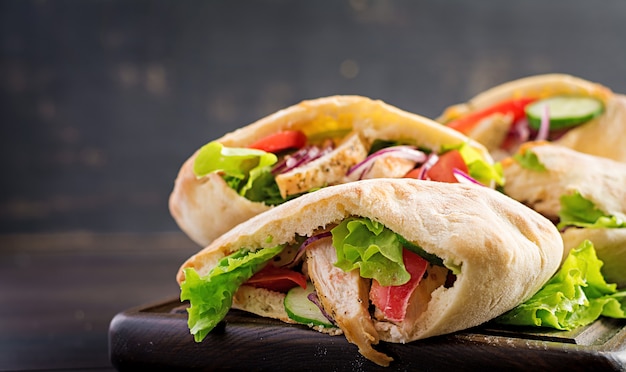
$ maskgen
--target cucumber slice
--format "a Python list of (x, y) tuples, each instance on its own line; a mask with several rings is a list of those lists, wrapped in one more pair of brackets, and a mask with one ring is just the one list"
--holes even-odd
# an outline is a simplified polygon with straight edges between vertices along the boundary
[(311, 282), (307, 282), (307, 288), (305, 289), (299, 286), (295, 287), (288, 291), (284, 300), (285, 309), (290, 319), (302, 324), (322, 326), (325, 327), (335, 327), (323, 314), (317, 305), (308, 299), (308, 295), (314, 292), (315, 288)]
[(545, 105), (548, 105), (550, 124), (551, 130), (571, 127), (582, 124), (601, 114), (604, 110), (603, 104), (600, 100), (590, 97), (568, 96), (556, 96), (550, 98), (539, 100), (528, 105), (525, 110), (530, 126), (535, 129), (539, 129), (544, 110)]

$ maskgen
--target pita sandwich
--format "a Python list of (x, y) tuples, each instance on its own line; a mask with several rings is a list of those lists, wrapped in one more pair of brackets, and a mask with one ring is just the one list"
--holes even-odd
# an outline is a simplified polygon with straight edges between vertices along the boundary
[[(491, 187), (501, 181), (488, 152), (483, 146), (459, 133), (424, 117), (404, 111), (378, 100), (357, 96), (334, 96), (304, 101), (284, 109), (228, 134), (203, 146), (184, 162), (177, 176), (169, 201), (171, 214), (179, 226), (193, 240), (203, 247), (237, 224), (286, 201), (328, 186), (370, 178), (411, 176), (432, 179), (437, 168), (448, 167), (441, 175), (451, 182), (456, 182), (452, 167), (465, 169), (454, 171), (461, 178), (475, 180)], [(457, 153), (462, 165), (453, 165), (447, 160)]]
[(436, 120), (458, 130), (486, 146), (494, 158), (498, 161), (516, 152), (519, 145), (527, 141), (547, 140), (574, 149), (581, 152), (626, 162), (626, 96), (612, 92), (608, 87), (566, 74), (546, 74), (527, 77), (505, 83), (478, 94), (467, 102), (448, 107)]
[(565, 245), (564, 259), (570, 250), (578, 246), (585, 240), (589, 240), (594, 244), (598, 256), (604, 263), (602, 272), (608, 282), (616, 283), (620, 287), (626, 286), (626, 186), (626, 164), (609, 159), (582, 153), (563, 146), (542, 142), (530, 142), (523, 145), (514, 156), (502, 161), (503, 171), (507, 180), (502, 191), (511, 197), (527, 205), (556, 223), (561, 230)]
[[(200, 342), (232, 307), (290, 323), (300, 323), (331, 334), (343, 334), (366, 358), (379, 365), (387, 366), (393, 359), (373, 347), (380, 342), (404, 343), (461, 330), (487, 322), (520, 304), (540, 289), (558, 269), (563, 251), (562, 241), (555, 226), (543, 216), (497, 191), (477, 185), (388, 178), (357, 181), (322, 189), (276, 207), (237, 226), (188, 259), (179, 270), (177, 280), (181, 286), (181, 300), (189, 300), (189, 329)], [(272, 276), (280, 268), (298, 272), (305, 280), (284, 292), (264, 288), (263, 279), (270, 277), (269, 284), (288, 275)]]

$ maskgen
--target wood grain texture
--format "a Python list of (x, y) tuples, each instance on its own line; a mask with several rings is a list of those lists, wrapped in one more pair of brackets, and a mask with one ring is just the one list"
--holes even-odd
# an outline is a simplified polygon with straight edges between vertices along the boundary
[(139, 368), (189, 370), (234, 370), (269, 371), (288, 370), (311, 371), (327, 370), (340, 371), (386, 371), (393, 370), (464, 371), (487, 370), (526, 371), (531, 369), (557, 371), (626, 371), (626, 320), (602, 319), (591, 325), (569, 332), (516, 328), (505, 328), (490, 324), (465, 331), (404, 344), (382, 343), (376, 347), (396, 359), (389, 368), (377, 366), (358, 354), (356, 346), (348, 343), (343, 336), (331, 336), (313, 331), (304, 326), (290, 325), (232, 309), (223, 322), (201, 343), (196, 343), (188, 332), (185, 307), (176, 298), (159, 303), (133, 308), (118, 314), (111, 322), (109, 340), (111, 360), (118, 370), (133, 370)]

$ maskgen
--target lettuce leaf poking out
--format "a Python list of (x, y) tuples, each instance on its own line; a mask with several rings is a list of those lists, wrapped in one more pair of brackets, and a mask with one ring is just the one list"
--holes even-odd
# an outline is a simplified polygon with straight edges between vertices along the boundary
[(216, 266), (206, 276), (202, 277), (192, 268), (184, 268), (185, 281), (181, 283), (181, 301), (189, 300), (190, 304), (188, 310), (188, 326), (196, 342), (202, 341), (206, 336), (226, 315), (232, 305), (232, 299), (234, 294), (240, 286), (262, 268), (269, 261), (283, 249), (282, 244), (272, 248), (260, 249), (254, 252), (243, 249), (221, 259)]
[(333, 244), (337, 253), (337, 259), (336, 266), (347, 272), (359, 268), (361, 277), (376, 279), (381, 286), (401, 285), (409, 281), (410, 275), (405, 268), (402, 256), (403, 247), (396, 234), (380, 223), (366, 218), (348, 218), (331, 230)]
[(570, 195), (563, 195), (560, 199), (561, 208), (559, 212), (560, 221), (557, 227), (560, 229), (569, 226), (592, 228), (626, 228), (626, 222), (614, 216), (606, 214), (595, 206), (595, 204), (581, 195), (578, 191)]
[(489, 185), (493, 181), (498, 185), (504, 185), (504, 178), (501, 163), (492, 164), (485, 161), (482, 154), (477, 150), (465, 142), (460, 145), (446, 146), (442, 146), (442, 153), (454, 149), (458, 150), (462, 157), (468, 167), (469, 175), (476, 180), (485, 185)]
[[(255, 195), (263, 193), (259, 191), (250, 191), (254, 187), (271, 187), (275, 180), (271, 176), (271, 166), (277, 162), (276, 155), (261, 150), (244, 148), (237, 148), (225, 147), (220, 142), (213, 141), (203, 146), (199, 151), (194, 163), (194, 172), (197, 177), (201, 177), (213, 172), (220, 172), (224, 179), (230, 187), (236, 190), (240, 195), (245, 196), (251, 193)], [(266, 177), (269, 173), (270, 177)]]
[(563, 330), (571, 330), (592, 323), (601, 316), (616, 318), (626, 318), (626, 291), (616, 291), (616, 284), (606, 284), (600, 270), (603, 262), (597, 258), (593, 244), (589, 241), (584, 241), (580, 246), (572, 250), (564, 262), (560, 270), (545, 284), (543, 288), (525, 302), (495, 320), (499, 323), (504, 324), (548, 327)]
[(513, 155), (513, 159), (523, 168), (539, 172), (543, 172), (547, 171), (547, 170), (543, 163), (541, 163), (538, 157), (534, 152), (527, 150), (520, 154)]

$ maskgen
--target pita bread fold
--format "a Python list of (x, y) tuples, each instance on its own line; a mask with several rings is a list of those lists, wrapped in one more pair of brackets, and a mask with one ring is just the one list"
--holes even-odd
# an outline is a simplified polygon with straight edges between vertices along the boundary
[[(323, 141), (325, 137), (334, 137), (338, 151), (343, 146), (352, 146), (352, 142), (363, 148), (355, 150), (362, 158), (375, 140), (397, 141), (439, 153), (442, 146), (457, 145), (467, 142), (491, 165), (492, 159), (483, 146), (457, 132), (424, 117), (407, 112), (380, 101), (358, 96), (333, 96), (305, 101), (277, 112), (215, 140), (227, 147), (244, 148), (269, 135), (287, 130), (296, 130), (304, 132), (310, 141)], [(169, 201), (170, 212), (180, 227), (189, 237), (200, 245), (205, 246), (214, 239), (237, 224), (272, 207), (262, 202), (250, 201), (229, 187), (220, 175), (215, 172), (199, 177), (193, 171), (198, 150), (184, 162), (177, 176)], [(330, 173), (318, 174), (316, 188), (351, 181), (344, 178), (345, 168), (341, 174), (336, 172), (331, 178)], [(399, 177), (394, 173), (383, 172), (376, 177)], [(345, 163), (346, 168), (352, 164)]]
[[(534, 98), (539, 99), (557, 96), (579, 96), (596, 98), (604, 104), (604, 110), (602, 114), (582, 124), (567, 130), (565, 134), (557, 138), (553, 142), (581, 152), (626, 162), (626, 96), (612, 92), (608, 87), (566, 74), (543, 74), (517, 79), (489, 89), (471, 98), (468, 102), (447, 107), (437, 121), (447, 123), (453, 120), (482, 110), (508, 100), (522, 98)], [(511, 118), (498, 114), (493, 114), (482, 120), (475, 128), (466, 133), (470, 137), (485, 145), (496, 160), (500, 160), (516, 150), (504, 150), (500, 147), (511, 125)]]
[(540, 142), (529, 142), (522, 146), (517, 155), (522, 156), (531, 152), (543, 169), (525, 166), (513, 157), (502, 161), (503, 171), (507, 181), (504, 187), (504, 192), (511, 197), (529, 206), (555, 222), (559, 221), (563, 206), (561, 200), (562, 196), (571, 196), (577, 193), (604, 215), (614, 217), (619, 226), (620, 220), (625, 227), (568, 227), (562, 233), (565, 246), (564, 259), (571, 250), (587, 239), (593, 243), (599, 257), (604, 263), (602, 271), (607, 281), (623, 287), (626, 283), (626, 164), (609, 159), (582, 153), (563, 146)]
[[(321, 239), (308, 247), (305, 260), (310, 278), (328, 314), (360, 314), (348, 319), (336, 319), (341, 329), (351, 343), (358, 345), (360, 353), (380, 365), (387, 365), (391, 359), (371, 347), (380, 341), (403, 343), (464, 329), (484, 323), (506, 312), (529, 298), (557, 271), (563, 251), (562, 241), (554, 225), (541, 215), (497, 191), (481, 186), (406, 179), (371, 179), (325, 188), (276, 207), (237, 226), (221, 236), (182, 265), (177, 277), (179, 283), (185, 281), (185, 268), (194, 268), (201, 276), (208, 274), (220, 259), (244, 247), (251, 249), (268, 248), (285, 243), (293, 243), (296, 236), (309, 237), (332, 228), (346, 218), (363, 217), (378, 222), (428, 253), (439, 257), (445, 265), (459, 270), (452, 285), (433, 284), (436, 279), (422, 280), (409, 301), (406, 319), (396, 322), (380, 319), (369, 312), (369, 300), (362, 303), (353, 297), (364, 286), (368, 289), (372, 280), (358, 277), (358, 270), (346, 273), (331, 264), (335, 256), (331, 238)], [(233, 307), (290, 322), (281, 306), (285, 294), (250, 287), (243, 284), (234, 298)]]

